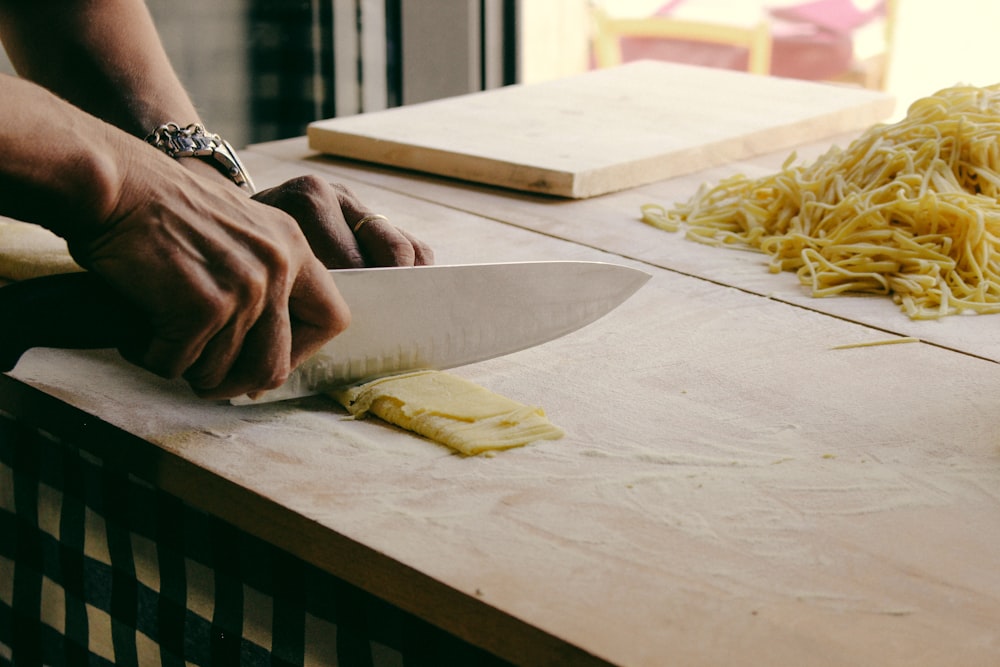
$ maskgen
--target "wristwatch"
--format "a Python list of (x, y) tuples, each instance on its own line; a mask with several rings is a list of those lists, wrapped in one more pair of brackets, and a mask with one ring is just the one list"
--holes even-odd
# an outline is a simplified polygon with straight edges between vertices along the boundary
[(201, 124), (195, 123), (182, 127), (176, 123), (170, 122), (159, 126), (145, 137), (145, 141), (173, 158), (195, 157), (207, 160), (239, 186), (252, 194), (255, 192), (255, 187), (247, 171), (232, 146), (218, 135), (207, 131)]

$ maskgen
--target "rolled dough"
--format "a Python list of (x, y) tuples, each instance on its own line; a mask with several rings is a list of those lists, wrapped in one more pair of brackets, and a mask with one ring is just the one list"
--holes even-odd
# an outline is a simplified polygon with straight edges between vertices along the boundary
[(492, 450), (502, 450), (525, 445), (538, 440), (562, 438), (564, 432), (548, 420), (542, 409), (521, 404), (457, 376), (437, 371), (420, 371), (375, 380), (331, 393), (332, 397), (340, 403), (354, 416), (360, 418), (370, 413), (386, 421), (448, 446), (465, 455), (471, 456)]
[(81, 271), (81, 267), (74, 261), (69, 252), (65, 241), (46, 229), (37, 225), (6, 219), (0, 219), (0, 278), (17, 281), (51, 274)]

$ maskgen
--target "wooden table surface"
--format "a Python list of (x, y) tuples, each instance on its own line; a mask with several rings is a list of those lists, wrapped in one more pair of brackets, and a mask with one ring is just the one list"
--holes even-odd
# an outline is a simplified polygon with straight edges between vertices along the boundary
[[(638, 266), (653, 274), (652, 280), (619, 309), (587, 328), (542, 346), (453, 371), (516, 400), (542, 406), (568, 436), (489, 457), (468, 458), (377, 421), (350, 421), (334, 403), (320, 397), (264, 406), (237, 407), (198, 401), (180, 384), (159, 381), (105, 353), (33, 350), (0, 385), (0, 408), (43, 424), (131, 467), (171, 492), (515, 663), (530, 665), (996, 665), (1000, 656), (1000, 321), (994, 316), (957, 317), (938, 322), (911, 322), (884, 298), (810, 299), (791, 274), (770, 275), (762, 255), (702, 246), (637, 222), (639, 204), (688, 198), (699, 182), (737, 171), (765, 173), (785, 157), (774, 155), (587, 201), (568, 201), (505, 191), (316, 156), (298, 139), (251, 147), (245, 158), (261, 186), (310, 171), (347, 184), (380, 213), (432, 243), (439, 263), (548, 259), (592, 259)], [(916, 336), (923, 342), (837, 351), (836, 345), (895, 337)]]

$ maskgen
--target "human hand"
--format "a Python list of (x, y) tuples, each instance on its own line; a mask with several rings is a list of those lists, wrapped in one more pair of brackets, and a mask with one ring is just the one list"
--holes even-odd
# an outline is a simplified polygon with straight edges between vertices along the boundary
[(139, 169), (132, 169), (123, 181), (119, 197), (103, 224), (68, 235), (69, 247), (80, 264), (100, 275), (147, 314), (153, 337), (143, 349), (121, 350), (126, 358), (166, 378), (184, 377), (199, 397), (219, 399), (280, 387), (294, 368), (349, 324), (350, 313), (328, 272), (312, 251), (295, 218), (281, 210), (250, 199), (236, 188), (202, 179), (151, 150)]
[(397, 228), (381, 216), (375, 216), (346, 186), (329, 183), (316, 176), (302, 176), (256, 194), (253, 199), (285, 211), (296, 219), (317, 257), (329, 268), (345, 268), (428, 265), (433, 263), (433, 252), (429, 246), (404, 230)]

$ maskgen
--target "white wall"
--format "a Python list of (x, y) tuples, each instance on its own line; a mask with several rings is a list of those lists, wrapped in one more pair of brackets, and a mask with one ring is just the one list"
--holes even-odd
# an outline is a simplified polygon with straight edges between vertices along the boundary
[(985, 86), (1000, 82), (1000, 51), (997, 47), (1000, 24), (1000, 3), (995, 0), (951, 0), (944, 2), (921, 0), (900, 0), (895, 47), (889, 73), (888, 89), (898, 99), (897, 114), (901, 116), (912, 101), (946, 87), (961, 83)]
[(589, 69), (589, 43), (590, 25), (588, 0), (546, 0), (542, 2), (523, 0), (520, 7), (519, 28), (521, 33), (520, 80), (524, 83), (533, 83), (573, 75)]

